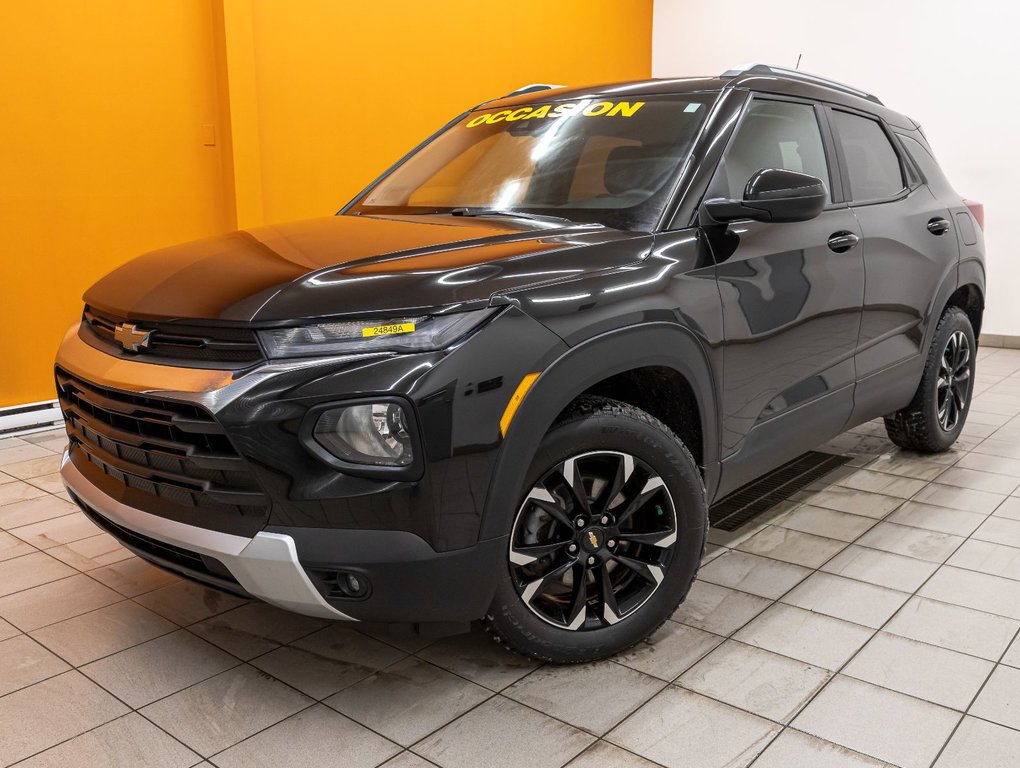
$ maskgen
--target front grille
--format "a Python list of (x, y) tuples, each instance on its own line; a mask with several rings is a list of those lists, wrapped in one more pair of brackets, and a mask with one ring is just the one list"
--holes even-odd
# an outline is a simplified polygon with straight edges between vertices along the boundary
[(72, 455), (78, 452), (114, 482), (176, 505), (236, 515), (255, 515), (264, 510), (268, 501), (250, 472), (245, 461), (236, 451), (220, 425), (203, 409), (192, 404), (119, 391), (87, 382), (58, 368), (56, 374), (59, 403), (65, 419)]
[(138, 329), (152, 332), (145, 347), (135, 352), (126, 351), (115, 338), (116, 327), (129, 320), (110, 316), (86, 306), (83, 316), (83, 324), (93, 337), (102, 344), (104, 350), (122, 357), (165, 360), (201, 364), (219, 364), (225, 367), (241, 367), (259, 362), (264, 359), (254, 331), (247, 328), (209, 326), (177, 322), (132, 322)]

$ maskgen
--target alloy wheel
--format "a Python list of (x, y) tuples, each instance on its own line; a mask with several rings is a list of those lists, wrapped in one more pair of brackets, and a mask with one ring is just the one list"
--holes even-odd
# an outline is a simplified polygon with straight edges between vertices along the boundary
[(573, 631), (591, 630), (615, 624), (637, 611), (651, 596), (663, 580), (677, 542), (676, 511), (664, 480), (646, 463), (627, 453), (599, 451), (572, 456), (546, 472), (529, 492), (519, 510), (511, 535), (509, 557), (511, 574), (519, 596), (532, 612), (552, 625)]
[(939, 424), (944, 431), (952, 431), (956, 426), (966, 406), (970, 383), (970, 348), (966, 335), (958, 329), (952, 333), (942, 354), (936, 388), (937, 413)]

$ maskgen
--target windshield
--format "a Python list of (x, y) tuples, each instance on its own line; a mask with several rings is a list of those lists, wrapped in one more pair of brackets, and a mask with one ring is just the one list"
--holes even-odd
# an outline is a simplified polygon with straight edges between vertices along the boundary
[(470, 113), (408, 159), (366, 194), (350, 212), (361, 215), (451, 213), (482, 216), (485, 210), (555, 216), (582, 222), (592, 222), (623, 229), (651, 230), (660, 215), (682, 164), (686, 160), (716, 92), (648, 97), (638, 100), (588, 99), (537, 103), (511, 108), (483, 108)]

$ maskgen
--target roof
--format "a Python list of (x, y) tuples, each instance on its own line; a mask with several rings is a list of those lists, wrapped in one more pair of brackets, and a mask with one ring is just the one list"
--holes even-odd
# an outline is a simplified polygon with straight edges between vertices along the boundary
[(862, 90), (814, 75), (761, 64), (751, 64), (734, 69), (715, 77), (662, 78), (575, 87), (557, 87), (533, 90), (534, 86), (528, 86), (528, 92), (500, 98), (485, 103), (486, 108), (575, 99), (609, 97), (616, 99), (738, 89), (801, 97), (846, 106), (875, 114), (893, 125), (910, 129), (916, 128), (917, 124), (909, 118), (884, 106), (876, 97)]

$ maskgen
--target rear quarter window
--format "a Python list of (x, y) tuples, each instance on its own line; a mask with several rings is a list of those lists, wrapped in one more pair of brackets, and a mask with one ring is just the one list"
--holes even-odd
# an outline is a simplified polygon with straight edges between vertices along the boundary
[(938, 197), (955, 195), (954, 190), (929, 149), (913, 137), (903, 133), (897, 133), (897, 137), (903, 147), (917, 166), (931, 190)]

